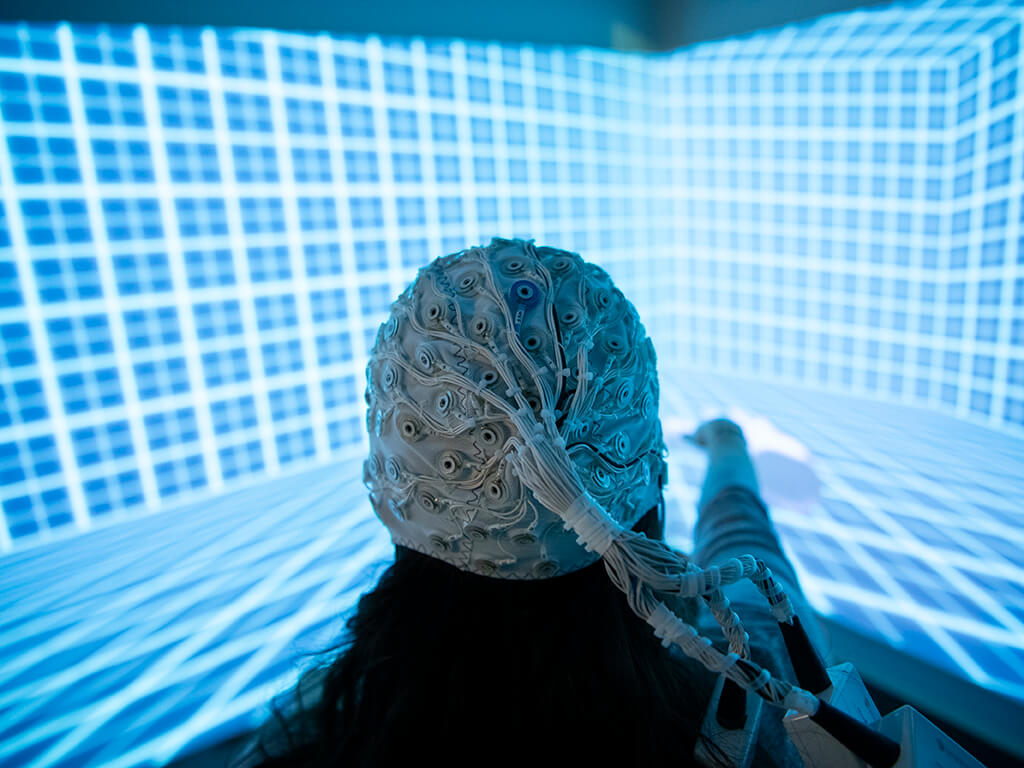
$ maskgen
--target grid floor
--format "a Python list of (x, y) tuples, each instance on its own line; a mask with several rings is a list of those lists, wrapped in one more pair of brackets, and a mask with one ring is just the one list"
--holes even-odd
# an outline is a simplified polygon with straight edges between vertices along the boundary
[[(359, 478), (360, 446), (349, 459), (193, 505), (4, 557), (0, 609), (0, 764), (32, 766), (128, 766), (157, 764), (244, 731), (262, 719), (269, 698), (292, 683), (303, 662), (300, 654), (331, 643), (359, 594), (373, 583), (391, 554), (386, 532), (373, 516)], [(680, 438), (701, 419), (726, 414), (743, 424), (777, 529), (816, 610), (992, 692), (1024, 701), (1024, 518), (1013, 503), (1024, 490), (1019, 473), (1024, 441), (926, 412), (684, 370), (662, 371), (662, 416), (672, 464), (668, 497), (671, 541), (688, 547), (706, 459)]]

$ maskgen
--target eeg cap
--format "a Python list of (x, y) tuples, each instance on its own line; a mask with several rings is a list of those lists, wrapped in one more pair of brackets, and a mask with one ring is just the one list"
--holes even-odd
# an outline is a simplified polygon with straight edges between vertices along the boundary
[(534, 246), (532, 241), (494, 239), (488, 247), (473, 248), (430, 262), (392, 306), (390, 318), (380, 327), (367, 369), (367, 425), (372, 450), (363, 470), (375, 511), (397, 543), (477, 574), (510, 579), (541, 579), (571, 572), (597, 561), (599, 554), (585, 550), (559, 514), (545, 507), (513, 469), (509, 442), (518, 432), (507, 412), (521, 409), (513, 395), (518, 391), (539, 421), (543, 402), (553, 404), (553, 420), (583, 487), (619, 525), (629, 529), (658, 502), (667, 477), (666, 450), (658, 412), (659, 392), (655, 350), (636, 311), (604, 270), (567, 251)]

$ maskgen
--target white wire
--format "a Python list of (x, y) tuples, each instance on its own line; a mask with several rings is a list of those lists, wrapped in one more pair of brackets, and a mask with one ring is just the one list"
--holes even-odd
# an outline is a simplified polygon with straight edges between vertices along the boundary
[[(773, 676), (750, 659), (749, 637), (721, 588), (748, 578), (768, 602), (777, 621), (791, 623), (794, 614), (791, 603), (765, 563), (747, 554), (702, 570), (686, 554), (619, 525), (583, 487), (555, 422), (555, 403), (568, 370), (564, 368), (550, 293), (551, 275), (538, 259), (537, 267), (545, 287), (545, 317), (555, 349), (557, 384), (554, 393), (513, 329), (514, 319), (488, 267), (481, 271), (504, 321), (504, 340), (512, 356), (529, 375), (540, 398), (540, 421), (524, 395), (507, 352), (500, 351), (492, 335), (485, 344), (477, 343), (465, 329), (459, 302), (454, 302), (455, 322), (440, 318), (441, 328), (427, 328), (416, 318), (411, 290), (400, 296), (393, 308), (394, 317), (406, 322), (420, 338), (457, 345), (463, 354), (488, 362), (507, 387), (504, 394), (515, 401), (516, 407), (453, 367), (436, 360), (425, 341), (422, 350), (430, 372), (424, 372), (398, 354), (383, 347), (376, 352), (382, 364), (393, 366), (424, 386), (451, 385), (453, 392), (471, 393), (513, 423), (516, 433), (503, 444), (504, 458), (540, 504), (558, 514), (584, 547), (601, 555), (610, 579), (625, 595), (632, 610), (649, 624), (665, 645), (674, 644), (710, 670), (724, 674), (746, 690), (752, 690), (770, 703), (811, 715), (817, 711), (818, 699), (811, 693)], [(678, 618), (657, 595), (704, 598), (728, 640), (730, 652), (724, 654), (713, 647), (711, 640)], [(590, 329), (577, 347), (577, 388), (566, 414), (567, 431), (575, 428), (579, 415), (590, 404), (590, 385), (599, 392), (606, 372), (588, 371), (587, 352), (593, 348), (596, 329)], [(398, 386), (387, 390), (395, 405), (410, 407), (437, 435), (454, 437), (478, 424), (478, 418), (463, 418), (454, 424), (442, 422)], [(455, 290), (441, 269), (447, 262), (443, 258), (419, 274), (441, 284), (441, 294), (451, 296)], [(476, 488), (484, 472), (478, 472), (462, 485)], [(415, 482), (402, 486), (410, 494)], [(417, 475), (414, 480), (431, 480)]]

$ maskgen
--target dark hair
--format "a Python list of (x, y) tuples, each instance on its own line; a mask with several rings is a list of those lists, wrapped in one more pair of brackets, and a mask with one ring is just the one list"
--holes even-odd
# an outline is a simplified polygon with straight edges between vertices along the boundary
[[(689, 764), (716, 677), (697, 662), (666, 650), (609, 579), (600, 561), (575, 573), (540, 581), (513, 581), (474, 575), (403, 547), (396, 547), (396, 561), (384, 572), (375, 588), (362, 596), (347, 623), (345, 639), (325, 665), (306, 673), (317, 676), (318, 703), (287, 719), (275, 705), (273, 714), (286, 737), (276, 750), (260, 741), (261, 766), (364, 766), (409, 765), (409, 759), (448, 765), (575, 765), (614, 759), (622, 765)], [(636, 528), (653, 525), (649, 514)]]

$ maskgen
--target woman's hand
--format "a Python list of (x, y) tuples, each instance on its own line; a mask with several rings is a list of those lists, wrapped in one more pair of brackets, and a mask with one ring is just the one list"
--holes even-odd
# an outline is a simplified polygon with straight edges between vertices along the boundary
[(746, 441), (741, 427), (734, 422), (726, 418), (719, 418), (702, 423), (694, 434), (683, 436), (687, 441), (702, 448), (707, 451), (724, 446), (737, 446), (746, 447)]

